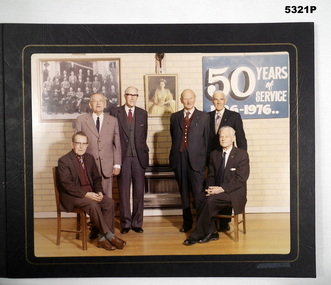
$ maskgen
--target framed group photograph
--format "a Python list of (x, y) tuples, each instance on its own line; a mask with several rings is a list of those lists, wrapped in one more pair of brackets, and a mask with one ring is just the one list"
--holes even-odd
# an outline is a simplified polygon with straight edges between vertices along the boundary
[(61, 56), (49, 55), (42, 55), (37, 59), (39, 64), (35, 65), (38, 70), (32, 70), (32, 76), (39, 76), (39, 95), (34, 98), (39, 101), (37, 104), (40, 109), (40, 117), (41, 121), (74, 119), (80, 114), (89, 112), (90, 108), (89, 106), (90, 96), (95, 93), (103, 94), (106, 98), (107, 102), (105, 112), (109, 112), (110, 108), (119, 106), (120, 102), (120, 58), (104, 58), (90, 59), (85, 55), (72, 56), (74, 58), (61, 58)]
[(146, 109), (149, 115), (154, 116), (158, 116), (169, 115), (177, 111), (178, 105), (177, 82), (177, 75), (163, 74), (161, 75), (145, 75), (145, 95)]

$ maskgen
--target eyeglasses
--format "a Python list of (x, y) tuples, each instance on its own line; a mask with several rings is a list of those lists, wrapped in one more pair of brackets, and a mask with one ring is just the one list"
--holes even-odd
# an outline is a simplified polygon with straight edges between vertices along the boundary
[(140, 94), (135, 94), (125, 93), (126, 96), (138, 97), (139, 95)]
[(79, 146), (83, 146), (85, 147), (89, 144), (87, 142), (75, 142), (73, 143)]
[(103, 103), (106, 101), (104, 100), (91, 100), (92, 103)]

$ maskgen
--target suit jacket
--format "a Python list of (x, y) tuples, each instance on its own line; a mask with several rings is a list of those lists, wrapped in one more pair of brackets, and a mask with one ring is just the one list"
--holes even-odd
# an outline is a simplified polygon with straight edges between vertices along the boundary
[[(225, 126), (229, 126), (233, 128), (236, 132), (236, 143), (238, 148), (242, 149), (247, 151), (247, 141), (245, 135), (245, 133), (243, 127), (243, 123), (240, 114), (236, 112), (225, 109), (222, 118), (218, 131), (221, 127)], [(210, 117), (211, 137), (211, 147), (210, 145), (211, 150), (220, 149), (219, 139), (218, 132), (215, 132), (215, 116), (216, 110), (213, 111), (208, 113)]]
[(247, 152), (239, 148), (233, 147), (229, 155), (225, 169), (224, 174), (224, 178), (223, 183), (220, 183), (218, 177), (220, 169), (222, 157), (222, 150), (215, 150), (211, 152), (210, 157), (208, 170), (208, 174), (206, 184), (207, 188), (210, 186), (221, 186), (224, 190), (230, 196), (234, 211), (235, 214), (239, 214), (243, 212), (245, 205), (247, 201), (246, 194), (247, 196), (247, 187), (246, 183), (249, 176), (250, 169), (249, 164), (249, 157)]
[[(148, 124), (148, 115), (146, 111), (136, 106), (134, 113), (135, 124), (134, 128), (134, 141), (137, 154), (141, 167), (145, 169), (149, 164), (149, 149), (146, 142), (147, 138)], [(129, 145), (129, 132), (127, 115), (125, 109), (125, 104), (119, 107), (111, 108), (110, 114), (118, 119), (119, 125), (121, 143), (122, 155), (122, 161), (124, 161)]]
[[(78, 198), (83, 198), (88, 191), (83, 190), (81, 186), (80, 169), (79, 162), (73, 150), (69, 152), (58, 160), (58, 168), (57, 179), (60, 197), (61, 204), (67, 211), (71, 211), (74, 206), (74, 200)], [(94, 159), (92, 155), (85, 153), (83, 158), (85, 167), (87, 171), (88, 177), (92, 187), (93, 191), (97, 193), (101, 192), (105, 194), (102, 187), (102, 179), (99, 172)]]
[[(196, 171), (204, 171), (206, 164), (206, 159), (208, 155), (209, 149), (210, 128), (209, 124), (209, 116), (205, 113), (196, 109), (195, 109), (188, 133), (188, 153), (189, 161), (192, 167)], [(180, 159), (180, 149), (182, 138), (183, 131), (183, 127), (184, 109), (172, 114), (170, 118), (170, 130), (172, 141), (172, 145), (169, 158), (170, 162), (170, 166), (174, 169), (178, 166)]]
[(118, 123), (117, 119), (104, 113), (104, 118), (100, 132), (99, 134), (97, 130), (93, 119), (92, 114), (85, 114), (81, 115), (77, 118), (76, 123), (75, 132), (82, 131), (87, 135), (89, 144), (87, 150), (87, 152), (93, 155), (98, 166), (101, 165), (101, 169), (100, 170), (105, 177), (112, 177), (113, 170), (113, 166), (116, 164), (121, 165), (121, 148), (119, 130)]

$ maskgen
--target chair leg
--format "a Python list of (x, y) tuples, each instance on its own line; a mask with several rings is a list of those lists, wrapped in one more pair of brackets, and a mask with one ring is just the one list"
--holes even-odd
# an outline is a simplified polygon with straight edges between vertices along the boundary
[(238, 222), (238, 215), (234, 215), (234, 241), (237, 242), (239, 238), (239, 234), (238, 231), (239, 233)]
[[(80, 231), (81, 227), (81, 214), (77, 214), (76, 225), (76, 230), (79, 231)], [(76, 239), (79, 239), (79, 234), (77, 231), (76, 235)]]
[(57, 234), (56, 245), (60, 245), (61, 231), (61, 216), (58, 212), (57, 217)]
[(85, 213), (81, 213), (81, 217), (80, 217), (82, 234), (82, 248), (83, 250), (87, 250), (87, 233), (86, 228), (87, 230), (86, 225), (86, 215)]
[(246, 223), (245, 212), (242, 213), (243, 225), (243, 233), (246, 234)]

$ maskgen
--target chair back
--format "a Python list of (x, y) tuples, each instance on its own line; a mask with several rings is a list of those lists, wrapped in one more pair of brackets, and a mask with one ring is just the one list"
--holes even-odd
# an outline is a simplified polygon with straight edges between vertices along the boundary
[(53, 178), (54, 188), (56, 204), (57, 213), (59, 214), (61, 211), (61, 206), (59, 194), (58, 185), (58, 167), (54, 167), (52, 168)]

